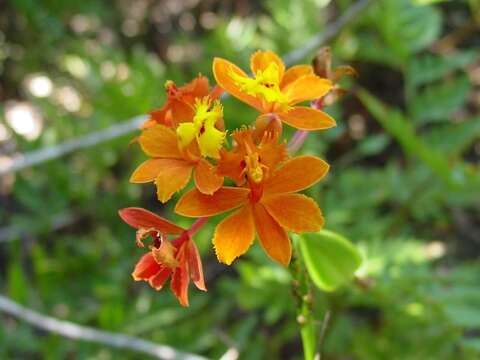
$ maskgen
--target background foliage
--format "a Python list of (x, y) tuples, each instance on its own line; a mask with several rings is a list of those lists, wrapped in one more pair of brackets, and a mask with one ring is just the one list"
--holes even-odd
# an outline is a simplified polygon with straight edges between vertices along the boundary
[[(480, 252), (480, 56), (480, 3), (476, 0), (377, 0), (330, 43), (337, 64), (350, 64), (358, 70), (360, 78), (345, 80), (350, 94), (329, 110), (337, 120), (338, 128), (310, 136), (302, 152), (322, 155), (332, 166), (328, 178), (312, 190), (327, 217), (327, 228), (339, 232), (361, 247), (365, 260), (358, 274), (359, 280), (332, 293), (314, 293), (315, 315), (320, 322), (327, 310), (332, 314), (323, 343), (324, 359), (478, 359), (480, 355), (480, 264), (477, 259)], [(133, 240), (133, 230), (119, 220), (116, 209), (130, 205), (141, 206), (166, 214), (170, 211), (155, 201), (153, 187), (128, 184), (129, 175), (143, 157), (137, 147), (127, 145), (133, 134), (0, 179), (0, 225), (14, 230), (0, 234), (0, 291), (21, 303), (45, 313), (82, 324), (141, 337), (217, 359), (234, 343), (243, 359), (302, 358), (289, 272), (269, 261), (257, 246), (232, 267), (221, 266), (215, 259), (210, 242), (212, 227), (205, 227), (196, 239), (202, 251), (209, 293), (191, 292), (191, 307), (183, 310), (168, 291), (157, 293), (142, 283), (133, 283), (130, 273), (140, 254)], [(265, 47), (282, 54), (299, 47), (349, 7), (353, 1), (304, 0), (226, 1), (171, 0), (64, 1), (13, 0), (0, 4), (0, 167), (6, 165), (15, 155), (51, 145), (100, 129), (162, 105), (164, 80), (186, 81), (200, 72), (210, 76), (213, 56), (227, 57), (246, 68), (251, 51)], [(46, 358), (137, 359), (137, 354), (69, 340), (36, 331), (22, 323), (2, 315), (0, 330), (0, 358)], [(231, 98), (225, 106), (226, 123), (231, 129), (254, 115)]]

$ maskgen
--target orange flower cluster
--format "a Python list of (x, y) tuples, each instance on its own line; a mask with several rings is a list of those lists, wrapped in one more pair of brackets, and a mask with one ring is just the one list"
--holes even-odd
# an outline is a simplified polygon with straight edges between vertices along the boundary
[[(311, 65), (297, 65), (287, 69), (281, 59), (271, 51), (258, 51), (251, 56), (251, 76), (229, 61), (217, 57), (213, 62), (213, 73), (218, 85), (210, 89), (207, 77), (201, 76), (179, 88), (171, 80), (166, 83), (167, 100), (162, 108), (151, 113), (149, 119), (143, 126), (138, 141), (143, 151), (149, 158), (136, 169), (129, 180), (134, 183), (154, 182), (159, 202), (165, 203), (187, 186), (193, 173), (194, 187), (182, 195), (174, 208), (177, 214), (205, 221), (208, 217), (235, 210), (217, 224), (213, 237), (213, 243), (218, 260), (229, 265), (238, 257), (246, 252), (256, 237), (267, 254), (275, 261), (285, 266), (290, 262), (292, 250), (288, 232), (315, 232), (320, 230), (324, 222), (321, 211), (313, 199), (298, 193), (316, 183), (327, 173), (329, 165), (316, 156), (289, 156), (282, 132), (283, 123), (305, 132), (335, 127), (335, 121), (317, 106), (300, 106), (305, 101), (320, 101), (335, 87), (331, 80), (318, 76)], [(198, 251), (191, 237), (198, 228), (186, 230), (146, 210), (135, 208), (127, 208), (120, 211), (122, 219), (137, 230), (137, 244), (143, 248), (145, 238), (152, 238), (149, 252), (141, 258), (133, 273), (134, 279), (147, 281), (155, 289), (160, 290), (170, 276), (172, 290), (183, 306), (188, 305), (187, 291), (190, 278), (199, 290), (206, 290)], [(231, 146), (227, 146), (228, 140), (224, 126), (223, 107), (219, 99), (224, 90), (260, 112), (253, 124), (231, 132)], [(235, 186), (224, 186), (225, 181)]]

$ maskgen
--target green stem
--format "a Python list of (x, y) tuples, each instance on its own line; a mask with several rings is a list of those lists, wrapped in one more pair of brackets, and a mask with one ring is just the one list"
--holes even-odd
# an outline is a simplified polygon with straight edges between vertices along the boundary
[(312, 311), (312, 306), (313, 300), (311, 286), (307, 272), (300, 258), (300, 254), (297, 247), (295, 245), (295, 256), (290, 269), (292, 276), (292, 287), (293, 293), (296, 299), (297, 315), (297, 321), (300, 327), (300, 331), (305, 360), (313, 360), (316, 354), (317, 332), (314, 317)]

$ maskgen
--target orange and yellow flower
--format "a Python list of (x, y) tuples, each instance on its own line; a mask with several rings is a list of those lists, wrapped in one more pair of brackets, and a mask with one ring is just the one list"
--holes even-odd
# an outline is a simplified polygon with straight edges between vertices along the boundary
[(218, 98), (223, 91), (217, 86), (210, 90), (208, 78), (200, 75), (191, 82), (179, 87), (171, 80), (166, 81), (165, 86), (167, 97), (165, 104), (159, 109), (152, 111), (148, 120), (143, 124), (143, 128), (148, 128), (158, 124), (165, 125), (169, 127), (175, 127), (180, 123), (193, 118), (194, 114), (194, 107), (196, 99), (208, 97), (214, 100)]
[(157, 189), (157, 198), (164, 203), (168, 201), (174, 193), (184, 188), (190, 180), (192, 171), (194, 171), (195, 186), (204, 194), (212, 194), (223, 185), (223, 177), (217, 174), (216, 167), (204, 157), (218, 158), (226, 134), (217, 127), (223, 127), (223, 110), (220, 102), (211, 100), (208, 96), (204, 98), (197, 98), (195, 102), (194, 111), (189, 121), (183, 121), (174, 129), (161, 124), (158, 124), (143, 130), (138, 139), (140, 145), (145, 154), (151, 157), (140, 165), (131, 176), (130, 181), (134, 183), (145, 183), (154, 181)]
[(279, 119), (283, 122), (295, 128), (303, 130), (317, 130), (330, 128), (335, 126), (335, 120), (323, 111), (309, 107), (296, 105), (305, 101), (321, 98), (329, 92), (334, 84), (329, 80), (315, 75), (311, 65), (297, 65), (286, 70), (283, 62), (273, 51), (258, 51), (252, 55), (250, 63), (253, 77), (249, 77), (245, 72), (231, 62), (221, 58), (214, 58), (213, 73), (219, 86), (240, 100), (252, 106), (262, 113), (257, 119), (257, 123), (272, 119)]
[[(184, 229), (142, 208), (126, 208), (119, 211), (121, 218), (128, 224), (137, 229), (136, 242), (140, 247), (144, 247), (143, 241), (150, 236), (153, 240), (150, 251), (139, 260), (132, 274), (135, 281), (146, 281), (156, 290), (161, 290), (171, 276), (170, 288), (182, 306), (188, 306), (188, 287), (191, 278), (198, 290), (206, 291), (201, 261), (196, 245)], [(166, 235), (180, 235), (176, 239), (169, 241)]]
[(213, 240), (218, 260), (229, 265), (239, 256), (246, 252), (257, 235), (263, 248), (271, 258), (285, 266), (289, 264), (291, 256), (291, 245), (287, 230), (300, 233), (320, 230), (324, 222), (320, 209), (313, 199), (296, 193), (311, 186), (322, 178), (328, 171), (328, 164), (319, 158), (312, 156), (301, 156), (285, 160), (285, 145), (277, 143), (278, 133), (265, 133), (261, 141), (256, 143), (251, 129), (244, 129), (233, 134), (237, 146), (230, 152), (223, 152), (218, 166), (220, 172), (232, 178), (240, 187), (222, 187), (212, 195), (206, 195), (195, 189), (185, 193), (177, 203), (175, 210), (180, 215), (191, 217), (206, 217), (216, 215), (232, 209), (239, 208), (217, 225)]

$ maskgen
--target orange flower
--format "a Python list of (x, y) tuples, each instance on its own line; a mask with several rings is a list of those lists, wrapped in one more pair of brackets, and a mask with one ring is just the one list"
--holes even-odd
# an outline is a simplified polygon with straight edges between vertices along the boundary
[[(319, 231), (324, 222), (321, 212), (314, 200), (306, 196), (295, 193), (311, 186), (322, 178), (328, 172), (328, 164), (315, 156), (300, 156), (284, 161), (284, 146), (272, 143), (275, 135), (265, 135), (263, 140), (257, 145), (253, 142), (251, 130), (242, 130), (234, 135), (237, 145), (233, 152), (223, 154), (218, 168), (233, 178), (237, 184), (245, 183), (245, 187), (222, 187), (211, 196), (205, 195), (195, 189), (184, 194), (177, 204), (175, 210), (180, 215), (192, 217), (204, 217), (216, 215), (235, 208), (240, 208), (219, 223), (216, 228), (213, 240), (218, 260), (229, 265), (236, 258), (245, 253), (253, 242), (256, 233), (262, 246), (269, 256), (283, 265), (288, 265), (291, 257), (291, 245), (287, 231), (301, 232), (310, 231)], [(243, 158), (238, 154), (244, 154)]]
[[(148, 282), (155, 290), (161, 290), (170, 276), (171, 280), (170, 287), (182, 306), (188, 306), (188, 287), (191, 278), (198, 289), (206, 291), (201, 261), (196, 245), (184, 229), (142, 208), (126, 208), (119, 211), (121, 218), (128, 224), (137, 229), (137, 244), (142, 248), (144, 239), (150, 236), (153, 240), (150, 251), (139, 260), (132, 274), (134, 280), (139, 281), (143, 280)], [(176, 234), (181, 236), (171, 241), (166, 239), (166, 235)]]
[(135, 170), (130, 179), (131, 183), (145, 183), (154, 181), (157, 188), (157, 198), (164, 203), (168, 201), (174, 193), (184, 188), (190, 179), (192, 171), (194, 170), (194, 178), (196, 187), (204, 194), (212, 194), (223, 185), (223, 177), (217, 174), (216, 167), (203, 157), (218, 157), (220, 148), (224, 142), (225, 133), (216, 128), (218, 121), (223, 121), (223, 111), (219, 103), (214, 103), (208, 98), (196, 99), (195, 111), (190, 122), (182, 122), (176, 130), (160, 124), (144, 129), (138, 140), (143, 151), (152, 158), (144, 162)]
[(242, 101), (252, 106), (262, 113), (257, 119), (257, 123), (272, 119), (278, 119), (295, 128), (305, 130), (317, 130), (330, 128), (335, 126), (335, 121), (329, 115), (322, 111), (308, 107), (295, 105), (308, 100), (313, 100), (325, 96), (332, 87), (332, 82), (314, 74), (312, 66), (308, 65), (297, 65), (286, 70), (283, 62), (273, 51), (258, 51), (251, 56), (251, 70), (254, 76), (250, 77), (238, 67), (225, 59), (215, 58), (213, 65), (213, 72), (218, 85)]
[(165, 83), (165, 87), (167, 96), (167, 100), (162, 108), (155, 110), (150, 113), (150, 118), (143, 124), (143, 128), (148, 128), (158, 124), (162, 124), (171, 127), (176, 127), (180, 122), (189, 121), (194, 117), (194, 107), (196, 99), (209, 96), (212, 99), (217, 99), (223, 91), (217, 86), (210, 90), (209, 85), (208, 78), (200, 75), (190, 82), (178, 88), (173, 81), (169, 80)]

